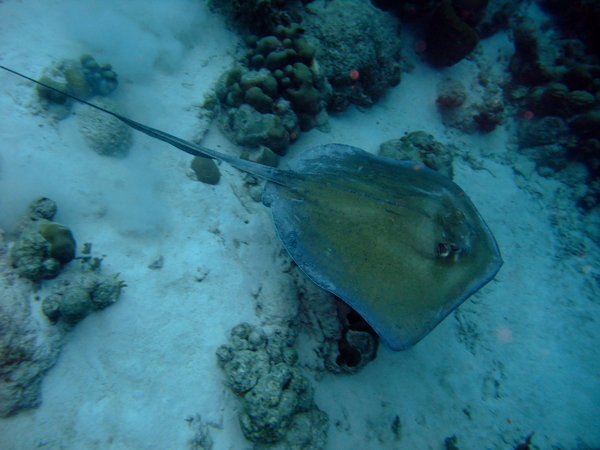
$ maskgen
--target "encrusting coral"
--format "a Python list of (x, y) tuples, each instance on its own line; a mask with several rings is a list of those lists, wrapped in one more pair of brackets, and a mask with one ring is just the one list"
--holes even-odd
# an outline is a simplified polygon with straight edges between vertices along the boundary
[(319, 450), (324, 448), (326, 442), (328, 426), (328, 416), (314, 404), (314, 389), (296, 366), (297, 354), (293, 347), (294, 336), (290, 329), (281, 329), (267, 335), (261, 328), (242, 323), (234, 327), (231, 331), (228, 344), (220, 347), (217, 351), (217, 359), (226, 376), (227, 384), (237, 394), (243, 397), (243, 406), (239, 416), (240, 423), (244, 436), (255, 444), (255, 449), (269, 448), (269, 444), (277, 444), (279, 448), (288, 450), (303, 449)]

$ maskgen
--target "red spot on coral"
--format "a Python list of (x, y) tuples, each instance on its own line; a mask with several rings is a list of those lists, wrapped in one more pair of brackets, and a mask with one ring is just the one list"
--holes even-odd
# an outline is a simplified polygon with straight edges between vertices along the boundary
[(294, 140), (298, 137), (297, 134), (298, 133), (292, 132), (290, 135), (290, 139), (293, 140)]
[(421, 40), (417, 40), (419, 41), (416, 41), (414, 47), (416, 52), (418, 53), (422, 53), (426, 50), (427, 46), (425, 41)]
[(534, 113), (531, 111), (526, 111), (523, 113), (523, 117), (527, 120), (530, 120), (532, 117), (533, 119)]
[(350, 78), (352, 81), (356, 81), (359, 79), (360, 75), (358, 70), (356, 69), (352, 69), (350, 72)]

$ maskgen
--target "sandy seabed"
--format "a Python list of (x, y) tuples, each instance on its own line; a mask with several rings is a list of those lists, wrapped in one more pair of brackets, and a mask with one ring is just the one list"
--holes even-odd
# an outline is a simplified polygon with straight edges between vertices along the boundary
[[(128, 286), (116, 304), (83, 320), (69, 335), (58, 361), (44, 379), (41, 407), (0, 420), (0, 448), (8, 450), (43, 449), (185, 449), (193, 431), (185, 419), (198, 413), (209, 426), (216, 450), (251, 448), (241, 433), (237, 418), (240, 400), (224, 386), (214, 351), (224, 343), (231, 327), (241, 322), (262, 323), (255, 310), (258, 291), (274, 310), (285, 308), (289, 275), (281, 269), (286, 256), (271, 224), (270, 211), (243, 194), (243, 176), (221, 163), (222, 181), (213, 187), (189, 179), (189, 156), (138, 133), (129, 157), (118, 160), (102, 157), (89, 150), (77, 130), (75, 115), (53, 124), (42, 114), (32, 114), (35, 98), (31, 85), (8, 73), (0, 72), (0, 225), (9, 231), (32, 198), (45, 195), (59, 203), (57, 221), (70, 226), (78, 242), (92, 242), (107, 272), (118, 272)], [(331, 118), (331, 133), (306, 132), (292, 148), (292, 155), (319, 143), (340, 142), (376, 152), (381, 142), (423, 129), (442, 142), (460, 146), (463, 156), (455, 159), (455, 181), (467, 192), (496, 236), (505, 264), (495, 279), (466, 302), (414, 348), (397, 354), (381, 345), (376, 360), (354, 376), (304, 371), (316, 389), (316, 404), (331, 417), (327, 450), (378, 448), (440, 449), (446, 437), (457, 435), (459, 449), (510, 449), (534, 431), (534, 444), (544, 450), (600, 447), (600, 343), (598, 287), (592, 277), (600, 270), (593, 256), (565, 254), (553, 225), (557, 210), (553, 200), (564, 185), (533, 174), (527, 181), (506, 162), (507, 149), (514, 145), (515, 124), (511, 121), (488, 135), (467, 135), (443, 127), (434, 104), (436, 85), (444, 75), (472, 82), (475, 63), (468, 60), (441, 72), (426, 67), (415, 55), (407, 38), (407, 54), (417, 66), (370, 111), (353, 109)], [(230, 66), (238, 37), (200, 2), (97, 2), (10, 0), (0, 4), (0, 63), (34, 77), (51, 62), (91, 52), (99, 62), (111, 61), (122, 82), (115, 96), (130, 118), (189, 140), (197, 128), (194, 110), (222, 72)], [(512, 52), (512, 45), (503, 34), (484, 41), (479, 61), (493, 61), (499, 74)], [(202, 145), (235, 154), (235, 147), (211, 127)], [(162, 270), (149, 270), (148, 265), (161, 256), (165, 259)], [(209, 274), (198, 284), (197, 274)], [(300, 354), (300, 363), (311, 356)]]

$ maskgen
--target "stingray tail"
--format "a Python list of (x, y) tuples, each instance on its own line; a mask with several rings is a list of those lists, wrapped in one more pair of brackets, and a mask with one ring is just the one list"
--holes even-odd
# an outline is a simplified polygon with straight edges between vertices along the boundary
[(121, 121), (132, 128), (137, 130), (151, 137), (167, 143), (193, 156), (204, 157), (223, 161), (243, 171), (245, 171), (278, 184), (286, 185), (290, 184), (288, 178), (281, 176), (281, 171), (274, 168), (234, 157), (200, 146), (167, 133), (132, 120), (106, 109), (39, 81), (4, 66), (0, 64), (0, 68), (12, 73), (36, 84), (110, 115)]

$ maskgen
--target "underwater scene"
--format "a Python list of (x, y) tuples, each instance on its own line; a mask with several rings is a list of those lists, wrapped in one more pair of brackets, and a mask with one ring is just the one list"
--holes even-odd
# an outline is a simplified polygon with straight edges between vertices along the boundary
[(600, 0), (2, 0), (0, 14), (0, 450), (600, 450)]

